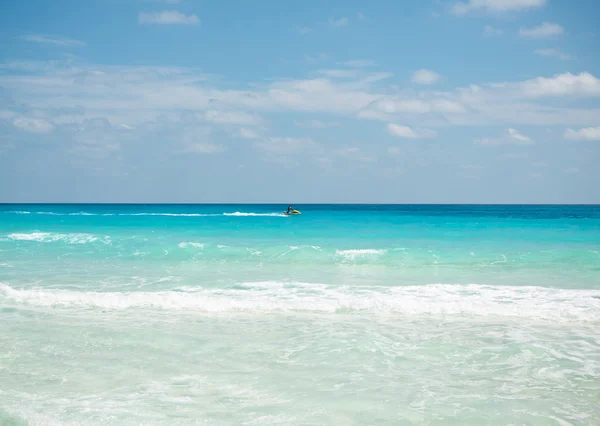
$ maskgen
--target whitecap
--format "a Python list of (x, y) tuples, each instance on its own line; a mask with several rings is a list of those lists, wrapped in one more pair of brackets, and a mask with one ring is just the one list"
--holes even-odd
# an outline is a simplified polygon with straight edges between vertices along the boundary
[(384, 255), (388, 251), (381, 249), (352, 249), (348, 250), (336, 250), (336, 256), (342, 257), (348, 260), (353, 260), (357, 258), (372, 257)]
[(168, 291), (146, 292), (93, 292), (47, 289), (16, 289), (0, 283), (0, 298), (5, 298), (4, 302), (22, 303), (38, 306), (57, 306), (75, 308), (97, 308), (113, 310), (136, 308), (171, 310), (192, 310), (202, 312), (240, 312), (258, 313), (303, 311), (319, 313), (356, 312), (367, 312), (371, 315), (384, 314), (394, 314), (410, 316), (436, 316), (468, 318), (511, 318), (521, 320), (564, 322), (600, 322), (600, 290), (570, 290), (539, 287), (520, 287), (483, 285), (435, 284), (419, 286), (385, 287), (352, 287), (292, 282), (267, 281), (256, 283), (248, 282), (238, 284), (237, 288), (218, 289), (210, 288), (180, 289)]

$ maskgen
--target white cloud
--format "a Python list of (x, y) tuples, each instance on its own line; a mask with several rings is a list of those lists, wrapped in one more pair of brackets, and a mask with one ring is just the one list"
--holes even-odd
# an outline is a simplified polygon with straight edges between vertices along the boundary
[(560, 74), (550, 78), (539, 77), (534, 79), (523, 82), (521, 86), (525, 94), (532, 97), (555, 96), (568, 96), (572, 95), (591, 96), (596, 96), (600, 95), (600, 80), (587, 72), (583, 72), (577, 75), (569, 73)]
[(238, 133), (238, 136), (244, 139), (259, 139), (259, 134), (255, 131), (251, 129), (245, 128), (241, 128)]
[(504, 136), (500, 138), (485, 138), (477, 139), (473, 142), (476, 144), (483, 145), (504, 145), (508, 144), (521, 145), (531, 145), (535, 143), (531, 138), (521, 133), (513, 128), (508, 128)]
[(533, 52), (540, 56), (557, 58), (563, 60), (569, 60), (573, 59), (573, 57), (561, 51), (560, 49), (556, 48), (545, 48), (541, 49), (537, 49)]
[(257, 115), (239, 111), (230, 111), (208, 110), (203, 115), (204, 120), (214, 123), (221, 124), (244, 125), (248, 126), (259, 125), (262, 123), (262, 119)]
[(138, 18), (139, 24), (172, 24), (195, 25), (201, 23), (195, 14), (187, 15), (174, 10), (166, 10), (161, 12), (140, 12)]
[(359, 60), (349, 60), (343, 63), (347, 66), (359, 68), (376, 66), (377, 64), (376, 62), (372, 60), (365, 59)]
[(500, 13), (525, 11), (524, 10), (543, 7), (546, 4), (546, 0), (469, 0), (466, 2), (461, 2), (455, 3), (451, 9), (451, 12), (456, 15), (464, 15), (471, 12), (477, 12)]
[(487, 24), (484, 28), (483, 35), (486, 37), (490, 37), (501, 36), (504, 32), (503, 30), (495, 28)]
[(349, 24), (349, 19), (346, 17), (342, 17), (338, 19), (329, 18), (329, 25), (335, 27), (341, 27), (345, 26)]
[(564, 138), (570, 140), (579, 140), (596, 141), (600, 141), (600, 126), (596, 127), (592, 127), (584, 128), (577, 130), (570, 129), (566, 129), (564, 133)]
[(519, 133), (516, 129), (510, 128), (508, 130), (507, 128), (508, 135), (512, 140), (517, 141), (514, 143), (523, 144), (533, 144), (533, 141), (529, 137)]
[[(79, 122), (88, 117), (108, 117), (112, 123), (136, 126), (144, 122), (157, 120), (160, 116), (177, 117), (185, 112), (199, 119), (227, 127), (230, 134), (241, 127), (261, 126), (262, 118), (256, 115), (271, 112), (284, 113), (303, 112), (315, 117), (318, 113), (325, 116), (356, 117), (431, 129), (442, 126), (479, 126), (492, 125), (517, 128), (522, 125), (558, 125), (566, 127), (598, 126), (600, 109), (587, 101), (580, 105), (576, 97), (600, 95), (600, 81), (587, 72), (577, 75), (566, 74), (550, 77), (542, 77), (522, 82), (507, 82), (476, 85), (445, 91), (432, 90), (428, 88), (404, 89), (373, 82), (383, 75), (359, 70), (359, 77), (341, 79), (323, 78), (250, 82), (242, 89), (221, 89), (222, 77), (215, 81), (194, 69), (172, 67), (118, 66), (104, 66), (65, 62), (30, 62), (0, 64), (0, 68), (10, 68), (10, 73), (0, 73), (0, 86), (6, 89), (21, 107), (46, 113), (43, 117), (56, 125)], [(554, 96), (550, 104), (544, 96)], [(291, 116), (292, 123), (301, 117)], [(3, 110), (12, 110), (7, 103)], [(343, 118), (329, 118), (335, 122)]]
[(82, 47), (86, 45), (86, 43), (82, 41), (61, 37), (54, 36), (40, 35), (31, 34), (27, 35), (21, 36), (21, 39), (26, 41), (44, 44), (49, 44), (57, 46), (66, 47)]
[(425, 85), (430, 85), (436, 83), (440, 79), (440, 75), (432, 71), (426, 69), (422, 69), (415, 72), (412, 77), (412, 81), (415, 83)]
[(54, 127), (53, 125), (44, 119), (38, 118), (17, 117), (13, 120), (12, 124), (16, 127), (26, 132), (42, 134), (43, 133), (48, 133), (52, 131)]
[(417, 139), (428, 138), (432, 138), (438, 135), (435, 131), (426, 129), (415, 130), (407, 126), (390, 123), (387, 126), (388, 131), (392, 136), (400, 138)]
[(403, 99), (399, 97), (392, 97), (378, 100), (368, 106), (366, 110), (359, 111), (357, 115), (359, 118), (376, 119), (386, 121), (390, 114), (434, 114), (438, 113), (445, 114), (458, 114), (466, 112), (464, 106), (458, 103), (447, 99), (443, 99), (436, 98), (424, 100), (420, 99)]
[(325, 69), (317, 71), (320, 73), (328, 77), (337, 78), (350, 78), (357, 77), (359, 74), (358, 70), (331, 69)]
[(576, 174), (580, 172), (580, 170), (579, 168), (571, 167), (573, 168), (568, 168), (563, 171), (567, 174)]
[(537, 27), (529, 28), (521, 28), (519, 31), (519, 36), (527, 38), (544, 38), (556, 36), (560, 35), (564, 33), (564, 29), (560, 25), (553, 23), (545, 22)]

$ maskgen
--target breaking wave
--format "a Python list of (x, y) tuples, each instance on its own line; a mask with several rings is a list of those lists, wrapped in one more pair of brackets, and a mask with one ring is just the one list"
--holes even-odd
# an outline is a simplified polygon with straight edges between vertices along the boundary
[(518, 287), (479, 285), (435, 284), (420, 286), (391, 287), (351, 287), (314, 284), (267, 281), (242, 283), (227, 289), (181, 288), (177, 290), (153, 292), (89, 292), (65, 290), (17, 289), (0, 283), (0, 300), (37, 306), (76, 308), (99, 308), (109, 310), (140, 308), (163, 310), (188, 310), (204, 312), (242, 312), (255, 313), (284, 312), (345, 313), (360, 312), (374, 314), (397, 314), (409, 316), (495, 317), (562, 322), (600, 322), (600, 290), (567, 290), (538, 287)]
[(8, 239), (15, 241), (24, 241), (43, 242), (43, 243), (60, 241), (72, 244), (83, 244), (97, 242), (101, 242), (109, 245), (111, 242), (109, 237), (99, 237), (94, 235), (82, 233), (72, 233), (66, 234), (60, 233), (38, 232), (32, 232), (30, 233), (13, 233), (8, 235)]

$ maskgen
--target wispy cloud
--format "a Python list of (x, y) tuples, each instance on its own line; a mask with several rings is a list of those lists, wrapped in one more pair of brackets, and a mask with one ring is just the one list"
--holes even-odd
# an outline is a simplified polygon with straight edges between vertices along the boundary
[(415, 83), (425, 85), (430, 85), (436, 83), (441, 77), (440, 75), (432, 71), (426, 69), (422, 69), (415, 72), (412, 76), (411, 80)]
[(600, 126), (596, 127), (592, 127), (584, 128), (578, 130), (570, 129), (566, 129), (564, 133), (564, 138), (568, 140), (579, 140), (596, 141), (600, 141)]
[(255, 146), (266, 153), (272, 155), (284, 155), (300, 151), (313, 150), (319, 147), (318, 144), (309, 138), (279, 137), (269, 137), (271, 138), (266, 138), (255, 143)]
[(508, 128), (504, 136), (500, 138), (486, 138), (476, 139), (473, 143), (480, 145), (505, 145), (509, 144), (520, 145), (531, 145), (535, 142), (529, 137), (521, 133), (513, 128)]
[(325, 61), (328, 57), (329, 56), (325, 53), (319, 53), (321, 54), (311, 55), (305, 55), (304, 57), (307, 63), (314, 63), (322, 61)]
[(187, 15), (174, 10), (166, 10), (159, 12), (140, 12), (138, 18), (139, 24), (163, 24), (196, 25), (201, 22), (195, 14)]
[(56, 46), (67, 47), (82, 47), (86, 45), (86, 43), (82, 41), (78, 40), (61, 37), (44, 35), (30, 34), (21, 36), (21, 39), (26, 41), (44, 44), (48, 44)]
[(483, 32), (484, 37), (495, 37), (503, 35), (504, 31), (500, 29), (495, 28), (489, 25), (485, 25)]
[(261, 137), (260, 136), (255, 130), (246, 128), (242, 128), (237, 132), (237, 136), (244, 139), (258, 139)]
[(359, 76), (360, 72), (358, 70), (336, 69), (323, 69), (318, 71), (319, 73), (332, 78), (353, 78)]
[(543, 49), (535, 49), (534, 53), (540, 56), (557, 58), (563, 60), (570, 60), (574, 57), (561, 51), (560, 49), (556, 48), (545, 48)]
[(312, 32), (313, 29), (311, 27), (303, 26), (304, 27), (299, 27), (296, 29), (299, 34), (304, 35), (309, 33)]
[(32, 133), (37, 133), (39, 134), (48, 133), (52, 131), (54, 127), (53, 125), (44, 119), (38, 118), (17, 117), (12, 122), (15, 127), (27, 132)]
[(414, 129), (408, 126), (389, 123), (387, 126), (388, 133), (394, 137), (411, 139), (415, 139), (432, 138), (437, 136), (437, 132), (427, 129)]
[(344, 65), (351, 67), (359, 68), (376, 66), (377, 64), (375, 61), (366, 59), (361, 59), (363, 60), (349, 60), (345, 62), (344, 61)]
[(558, 24), (548, 22), (544, 22), (544, 23), (536, 27), (528, 28), (521, 28), (519, 31), (519, 35), (524, 38), (546, 38), (561, 35), (564, 33), (563, 27)]
[(452, 6), (451, 11), (454, 14), (460, 16), (473, 12), (499, 13), (514, 12), (518, 12), (545, 6), (547, 0), (469, 0), (465, 2), (457, 2)]
[(221, 124), (243, 125), (248, 126), (256, 126), (262, 124), (262, 119), (258, 115), (240, 111), (230, 111), (208, 110), (203, 115), (204, 120), (214, 123)]
[(349, 24), (349, 19), (346, 17), (342, 17), (337, 19), (331, 18), (329, 20), (329, 25), (335, 27), (341, 27), (345, 26)]
[[(178, 120), (186, 114), (196, 123), (208, 123), (216, 127), (223, 127), (230, 135), (242, 128), (263, 128), (259, 113), (282, 112), (310, 114), (303, 120), (327, 121), (317, 114), (334, 114), (338, 117), (356, 117), (403, 125), (411, 130), (395, 129), (395, 134), (406, 136), (425, 135), (414, 128), (434, 129), (449, 126), (469, 126), (500, 125), (506, 128), (517, 128), (521, 125), (559, 125), (567, 127), (597, 126), (600, 109), (593, 106), (576, 106), (574, 99), (600, 95), (600, 81), (590, 73), (556, 75), (519, 82), (495, 82), (443, 91), (421, 88), (417, 93), (412, 89), (403, 90), (377, 82), (378, 73), (361, 72), (358, 77), (336, 78), (283, 79), (266, 82), (258, 82), (239, 89), (221, 89), (205, 75), (193, 69), (170, 67), (135, 67), (46, 62), (0, 63), (0, 68), (10, 69), (11, 73), (0, 73), (0, 83), (23, 108), (18, 109), (3, 106), (10, 123), (18, 116), (28, 116), (20, 111), (39, 111), (46, 115), (35, 116), (57, 127), (78, 123), (89, 117), (106, 117), (116, 125), (124, 124), (137, 128), (147, 122), (154, 122), (165, 116), (170, 120), (169, 131), (176, 132)], [(189, 140), (190, 144), (197, 142), (195, 131)], [(547, 97), (552, 97), (552, 102), (548, 104)]]
[(183, 152), (201, 154), (211, 154), (223, 152), (226, 150), (224, 146), (212, 143), (206, 142), (200, 143), (193, 143), (187, 145)]

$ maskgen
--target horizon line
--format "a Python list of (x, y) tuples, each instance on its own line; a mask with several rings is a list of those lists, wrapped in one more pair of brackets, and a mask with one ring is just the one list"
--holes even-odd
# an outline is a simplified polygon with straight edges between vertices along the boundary
[(299, 202), (295, 203), (279, 202), (0, 202), (0, 205), (327, 205), (384, 206), (420, 205), (424, 206), (429, 205), (468, 206), (488, 206), (492, 205), (503, 206), (600, 206), (600, 203), (457, 203), (429, 202), (413, 203), (409, 202), (387, 203), (351, 202)]

